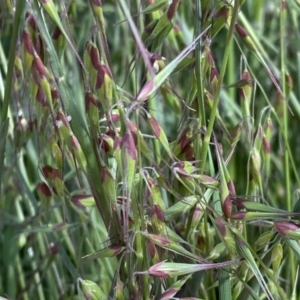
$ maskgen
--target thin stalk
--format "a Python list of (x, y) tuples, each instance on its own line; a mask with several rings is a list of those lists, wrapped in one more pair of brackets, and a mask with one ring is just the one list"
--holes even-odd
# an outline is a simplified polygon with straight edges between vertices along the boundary
[[(284, 166), (286, 197), (287, 211), (291, 211), (292, 209), (291, 186), (290, 177), (290, 166), (288, 146), (287, 147), (288, 141), (288, 130), (289, 132), (288, 123), (288, 111), (286, 103), (283, 107), (283, 129), (285, 138), (284, 139), (285, 144), (284, 151)], [(286, 80), (286, 66), (285, 64), (286, 52), (285, 40), (286, 32), (287, 2), (284, 0), (281, 1), (280, 18), (280, 52), (281, 72), (281, 76), (282, 90), (286, 100), (287, 97)], [(289, 266), (295, 266), (296, 264), (294, 253), (291, 247), (289, 247)], [(295, 282), (296, 275), (295, 272), (295, 268), (291, 267), (290, 270), (290, 282)]]
[[(133, 210), (134, 217), (138, 218), (138, 222), (134, 220), (135, 227), (135, 231), (137, 232), (146, 230), (144, 221), (143, 200), (143, 185), (139, 183), (138, 187), (137, 192), (138, 197), (135, 199), (140, 199), (140, 203), (136, 203), (140, 207), (134, 208), (138, 211)], [(140, 233), (136, 233), (136, 250), (138, 266), (137, 267), (138, 271), (142, 271), (145, 267), (146, 263), (145, 257), (147, 257), (147, 252), (146, 247), (143, 247), (143, 244), (145, 244), (145, 239)], [(147, 276), (142, 276), (143, 295), (143, 299), (150, 299), (149, 290), (149, 276), (145, 275)], [(137, 145), (139, 170), (143, 170), (141, 148), (140, 139), (138, 136), (137, 141)], [(137, 128), (139, 128), (139, 111), (137, 111), (136, 120)]]
[[(201, 69), (201, 38), (195, 48), (195, 72), (197, 92), (197, 103), (198, 125), (198, 130), (200, 130), (202, 126), (206, 124), (205, 110), (204, 99), (203, 79)], [(196, 2), (195, 21), (195, 36), (199, 36), (201, 32), (201, 20), (202, 18), (201, 1), (199, 0)], [(195, 153), (199, 155), (202, 144), (201, 135), (199, 135), (195, 142)], [(200, 158), (196, 156), (196, 159)]]
[[(230, 279), (230, 269), (227, 265), (227, 267), (221, 268), (218, 269), (219, 287), (219, 299), (222, 300), (231, 300), (232, 298), (232, 291)], [(221, 255), (219, 262), (226, 261), (226, 258), (227, 260), (226, 254)]]
[[(198, 106), (199, 130), (202, 124), (206, 124), (205, 111), (204, 101), (203, 86), (203, 79), (201, 71), (201, 39), (199, 39), (199, 41), (196, 46), (195, 49), (195, 60), (196, 64), (195, 68), (196, 82), (197, 88)], [(201, 33), (201, 20), (202, 16), (201, 7), (201, 0), (196, 1), (195, 23), (195, 37), (199, 36)]]
[[(226, 79), (228, 80), (228, 84), (230, 84), (234, 82), (237, 78), (235, 76), (236, 72), (235, 71), (236, 54), (234, 50), (234, 44), (232, 41), (229, 46), (229, 50), (228, 65), (228, 70), (226, 73)], [(230, 88), (227, 92), (229, 97), (232, 101), (235, 99), (235, 89)]]
[[(156, 137), (153, 141), (154, 150), (154, 154), (153, 152), (155, 162), (159, 165), (161, 160), (161, 153), (160, 142)], [(155, 96), (149, 98), (148, 103), (149, 111), (150, 111), (152, 116), (156, 119), (157, 119), (157, 115), (156, 111), (158, 106), (156, 104), (156, 100)]]
[[(15, 14), (11, 39), (9, 55), (7, 72), (5, 89), (4, 100), (2, 110), (1, 120), (1, 124), (3, 124), (7, 117), (10, 98), (12, 88), (13, 74), (15, 61), (16, 51), (16, 47), (18, 39), (18, 32), (20, 23), (21, 15), (25, 1), (17, 1)], [(4, 138), (6, 137), (1, 137)]]
[(230, 49), (229, 45), (231, 44), (233, 38), (234, 32), (235, 21), (236, 21), (239, 10), (239, 0), (235, 0), (231, 22), (227, 36), (225, 50), (223, 57), (223, 60), (220, 73), (219, 78), (217, 89), (214, 97), (214, 101), (207, 130), (204, 138), (203, 145), (201, 153), (201, 167), (203, 168), (205, 164), (208, 150), (210, 141), (217, 112), (219, 103), (221, 90), (226, 69)]
[[(24, 289), (26, 288), (26, 281), (24, 275), (25, 272), (24, 271), (22, 267), (22, 262), (21, 264), (22, 258), (21, 260), (20, 255), (17, 255), (16, 258), (16, 271), (18, 275), (19, 283), (21, 288)], [(22, 295), (22, 299), (27, 300), (29, 300), (28, 292), (26, 290)]]

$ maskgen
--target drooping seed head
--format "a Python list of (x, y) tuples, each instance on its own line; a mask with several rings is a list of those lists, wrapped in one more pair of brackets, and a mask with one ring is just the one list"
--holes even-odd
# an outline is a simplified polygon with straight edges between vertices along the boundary
[(281, 221), (283, 222), (274, 222), (274, 227), (277, 232), (282, 236), (288, 238), (299, 240), (300, 238), (300, 227), (298, 224), (291, 222)]

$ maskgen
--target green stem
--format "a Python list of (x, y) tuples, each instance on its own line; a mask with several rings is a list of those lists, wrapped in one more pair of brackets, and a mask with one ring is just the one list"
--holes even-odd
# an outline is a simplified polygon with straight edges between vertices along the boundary
[[(146, 264), (148, 268), (147, 262), (145, 259), (147, 252), (146, 247), (142, 247), (146, 242), (144, 237), (138, 231), (142, 230), (142, 231), (146, 230), (144, 219), (143, 206), (143, 186), (140, 182), (137, 189), (137, 196), (134, 200), (132, 204), (134, 219), (134, 223), (136, 235), (136, 253), (138, 266), (137, 267), (138, 271), (142, 271)], [(143, 296), (144, 299), (150, 299), (149, 290), (149, 276), (142, 276)], [(138, 157), (139, 170), (142, 170), (143, 166), (142, 165), (142, 159), (140, 139), (138, 135), (137, 143)], [(136, 120), (137, 128), (139, 128), (139, 110), (137, 110)], [(138, 199), (140, 200), (138, 203)]]
[(235, 21), (237, 17), (239, 9), (239, 0), (236, 0), (234, 4), (233, 12), (231, 21), (225, 45), (225, 50), (222, 64), (217, 88), (216, 92), (214, 96), (214, 100), (213, 107), (211, 113), (207, 130), (205, 134), (203, 145), (201, 153), (201, 167), (203, 168), (205, 164), (208, 150), (211, 137), (215, 120), (217, 113), (220, 96), (222, 86), (228, 60), (230, 47), (229, 46), (231, 43), (233, 38)]
[[(202, 125), (206, 124), (205, 110), (204, 101), (204, 96), (203, 79), (201, 69), (201, 38), (195, 48), (195, 72), (197, 92), (197, 102), (198, 124), (198, 130), (200, 130)], [(201, 21), (202, 17), (201, 6), (201, 1), (199, 0), (196, 2), (195, 23), (195, 37), (199, 36), (201, 32)], [(197, 140), (196, 138), (195, 147), (195, 151), (196, 155), (200, 153), (201, 145), (202, 147), (201, 134)], [(198, 157), (195, 158), (198, 159)]]
[[(20, 23), (21, 15), (25, 1), (17, 1), (15, 14), (14, 19), (13, 28), (10, 46), (8, 65), (8, 69), (7, 72), (5, 89), (4, 100), (2, 110), (1, 123), (2, 125), (7, 118), (8, 110), (12, 86), (13, 76), (13, 74), (15, 61), (15, 57), (16, 47), (18, 39), (18, 31)], [(6, 137), (1, 137), (4, 138)]]
[[(285, 61), (286, 53), (285, 55), (286, 42), (285, 44), (286, 28), (287, 4), (285, 0), (281, 0), (280, 19), (280, 51), (281, 71), (281, 75), (282, 91), (286, 100), (288, 96), (287, 94), (286, 83), (286, 72)], [(289, 153), (287, 143), (288, 145), (288, 117), (287, 104), (283, 105), (283, 129), (285, 138), (284, 157), (285, 178), (286, 194), (287, 211), (291, 211), (292, 207), (291, 191), (290, 172)], [(295, 266), (295, 259), (293, 250), (289, 247), (289, 262), (290, 260), (289, 266)], [(295, 272), (295, 267), (290, 267), (290, 282), (295, 282), (296, 275)]]
[[(206, 124), (205, 113), (204, 101), (203, 88), (203, 80), (201, 72), (201, 39), (200, 39), (196, 46), (195, 51), (195, 56), (196, 54), (195, 60), (196, 64), (195, 69), (196, 79), (198, 103), (198, 108), (199, 128), (200, 128), (202, 124)], [(201, 9), (201, 2), (202, 1), (198, 0), (196, 4), (196, 8), (195, 27), (195, 37), (199, 36), (201, 33), (201, 16), (202, 18)]]

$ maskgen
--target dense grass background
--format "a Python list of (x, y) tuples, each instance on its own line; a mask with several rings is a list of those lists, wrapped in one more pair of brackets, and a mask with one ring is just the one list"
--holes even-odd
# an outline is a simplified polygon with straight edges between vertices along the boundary
[(0, 1), (0, 95), (1, 99), (0, 158), (1, 199), (0, 204), (0, 296), (9, 299), (289, 299), (300, 299), (300, 287), (298, 281), (300, 250), (299, 150), (300, 92), (300, 6), (298, 0), (280, 1), (154, 0), (118, 1), (82, 0), (32, 1)]

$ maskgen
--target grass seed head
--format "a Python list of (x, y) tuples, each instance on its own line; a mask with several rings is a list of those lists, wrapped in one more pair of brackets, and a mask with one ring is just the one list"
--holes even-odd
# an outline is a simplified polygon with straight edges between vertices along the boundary
[(274, 234), (272, 231), (267, 231), (269, 232), (266, 232), (260, 235), (256, 242), (255, 241), (255, 245), (257, 245), (260, 249), (260, 247), (264, 247), (267, 243), (269, 243)]
[(169, 7), (167, 11), (167, 16), (169, 20), (172, 20), (175, 15), (176, 12), (180, 3), (180, 0), (173, 0)]
[(67, 45), (67, 41), (64, 35), (59, 27), (57, 26), (54, 30), (52, 36), (52, 38), (53, 44), (57, 52), (58, 56), (59, 57), (61, 58)]
[(240, 94), (242, 99), (247, 102), (250, 103), (251, 99), (252, 91), (253, 90), (252, 81), (249, 71), (246, 69), (245, 69), (241, 76), (241, 78), (239, 82), (238, 83), (240, 90)]
[(272, 250), (271, 255), (272, 269), (274, 273), (277, 273), (278, 269), (279, 270), (283, 256), (283, 249), (281, 244), (280, 243), (276, 243), (278, 244), (275, 244)]
[(237, 23), (236, 25), (235, 23), (235, 27), (238, 34), (241, 38), (247, 48), (251, 51), (255, 53), (257, 52), (255, 45), (252, 39), (247, 32), (241, 25)]
[(99, 127), (99, 111), (98, 107), (97, 98), (90, 92), (86, 92), (85, 97), (85, 108), (92, 128), (96, 128), (95, 129)]
[(284, 221), (280, 222), (274, 222), (274, 227), (277, 232), (283, 237), (298, 240), (300, 240), (300, 227), (298, 224), (291, 222)]
[(107, 112), (108, 112), (112, 105), (113, 99), (113, 86), (114, 84), (110, 70), (105, 64), (100, 64), (97, 68), (97, 74), (95, 86), (96, 91), (102, 105), (106, 113)]
[(253, 177), (256, 183), (259, 184), (261, 181), (261, 172), (260, 174), (261, 168), (261, 157), (259, 151), (254, 148), (252, 148), (250, 155), (250, 170)]
[(219, 78), (219, 74), (216, 67), (214, 65), (211, 69), (210, 78), (210, 82), (213, 96), (216, 92), (218, 87)]
[(222, 242), (220, 243), (219, 243), (213, 248), (209, 254), (210, 255), (206, 258), (209, 260), (215, 260), (219, 258), (222, 253), (226, 250), (226, 248), (223, 242)]
[(81, 207), (95, 207), (96, 205), (94, 197), (91, 195), (75, 195), (71, 197), (71, 202), (75, 205)]
[(44, 182), (40, 182), (37, 186), (36, 188), (39, 198), (42, 202), (44, 205), (49, 206), (50, 204), (51, 199), (52, 195), (51, 191), (47, 184)]
[(85, 299), (92, 300), (106, 300), (107, 298), (107, 297), (103, 292), (101, 288), (94, 282), (89, 280), (81, 280), (80, 283), (81, 290), (85, 297)]
[(155, 243), (154, 243), (150, 240), (147, 239), (146, 242), (147, 244), (147, 248), (152, 261), (152, 263), (154, 263), (155, 264), (159, 262), (159, 258), (158, 251), (157, 251)]

